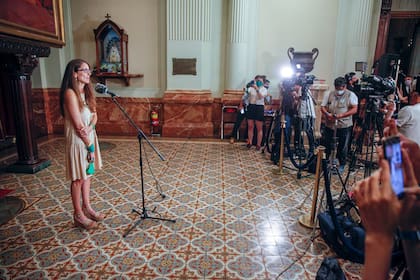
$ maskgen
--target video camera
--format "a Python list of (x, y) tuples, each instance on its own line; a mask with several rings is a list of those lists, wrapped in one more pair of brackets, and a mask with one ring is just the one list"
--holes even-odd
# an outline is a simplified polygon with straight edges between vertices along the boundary
[(379, 76), (375, 75), (368, 76), (362, 76), (361, 81), (360, 94), (362, 98), (366, 98), (371, 97), (375, 98), (384, 97), (394, 93), (396, 86), (394, 80), (390, 78), (383, 78)]
[(395, 92), (396, 86), (394, 80), (391, 78), (383, 78), (379, 76), (375, 75), (361, 77), (360, 94), (361, 99), (365, 98), (367, 101), (368, 107), (370, 107), (370, 111), (375, 112), (379, 112), (379, 109), (383, 107), (386, 103), (387, 97)]
[(299, 73), (296, 73), (296, 75), (290, 79), (284, 80), (282, 84), (283, 88), (286, 92), (290, 92), (294, 90), (294, 86), (299, 84), (302, 88), (302, 100), (305, 100), (307, 97), (307, 93), (308, 87), (314, 83), (315, 76), (313, 75), (307, 75)]

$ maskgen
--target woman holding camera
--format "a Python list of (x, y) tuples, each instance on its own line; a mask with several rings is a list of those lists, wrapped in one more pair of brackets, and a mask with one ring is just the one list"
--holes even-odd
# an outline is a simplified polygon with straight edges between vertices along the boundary
[(254, 134), (254, 124), (257, 130), (257, 136), (256, 149), (258, 152), (261, 148), (261, 145), (263, 137), (264, 108), (265, 103), (264, 102), (265, 98), (268, 94), (267, 90), (264, 86), (263, 77), (259, 76), (256, 81), (250, 88), (249, 91), (249, 102), (247, 114), (248, 134), (248, 141), (247, 148), (251, 148), (252, 146)]

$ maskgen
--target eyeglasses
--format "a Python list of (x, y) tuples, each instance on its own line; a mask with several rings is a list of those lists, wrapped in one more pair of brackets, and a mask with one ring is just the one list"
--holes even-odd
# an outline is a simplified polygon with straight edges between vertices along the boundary
[(81, 71), (85, 73), (91, 74), (93, 72), (89, 69), (88, 68), (84, 69), (80, 69), (76, 71), (79, 72)]

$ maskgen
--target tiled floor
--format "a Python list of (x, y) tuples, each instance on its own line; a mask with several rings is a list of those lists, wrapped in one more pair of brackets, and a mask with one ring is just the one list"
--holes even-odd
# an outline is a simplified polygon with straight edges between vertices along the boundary
[[(0, 279), (313, 279), (324, 257), (334, 254), (316, 231), (301, 226), (298, 221), (299, 217), (310, 212), (312, 195), (310, 191), (314, 184), (314, 175), (297, 180), (295, 172), (284, 168), (283, 175), (274, 174), (272, 169), (279, 169), (268, 159), (268, 155), (245, 149), (240, 142), (232, 145), (225, 142), (152, 140), (152, 142), (167, 160), (162, 162), (143, 140), (144, 184), (147, 212), (151, 216), (176, 219), (176, 223), (146, 219), (141, 221), (126, 237), (122, 236), (139, 218), (132, 208), (141, 210), (142, 202), (139, 166), (139, 149), (137, 140), (101, 139), (104, 168), (94, 176), (92, 184), (92, 198), (95, 208), (108, 215), (96, 230), (86, 231), (73, 227), (69, 183), (64, 179), (64, 140), (57, 138), (39, 146), (40, 157), (51, 159), (51, 166), (33, 175), (23, 174), (0, 173), (0, 188), (15, 189), (14, 195), (27, 201), (27, 208), (15, 218), (0, 227)], [(360, 279), (361, 265), (338, 259), (348, 279)], [(159, 195), (158, 188), (164, 193), (165, 198)]]

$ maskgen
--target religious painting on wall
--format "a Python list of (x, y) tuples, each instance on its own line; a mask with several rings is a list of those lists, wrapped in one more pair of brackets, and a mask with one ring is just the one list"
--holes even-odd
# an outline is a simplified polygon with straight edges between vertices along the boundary
[(128, 74), (127, 51), (128, 36), (123, 29), (119, 28), (117, 24), (110, 20), (110, 16), (107, 14), (107, 19), (99, 25), (97, 29), (94, 30), (97, 54), (96, 76), (107, 75), (124, 75)]
[(62, 0), (0, 0), (0, 33), (2, 33), (15, 36), (47, 43), (54, 46), (61, 46), (65, 44), (64, 39), (63, 13), (62, 6)]

